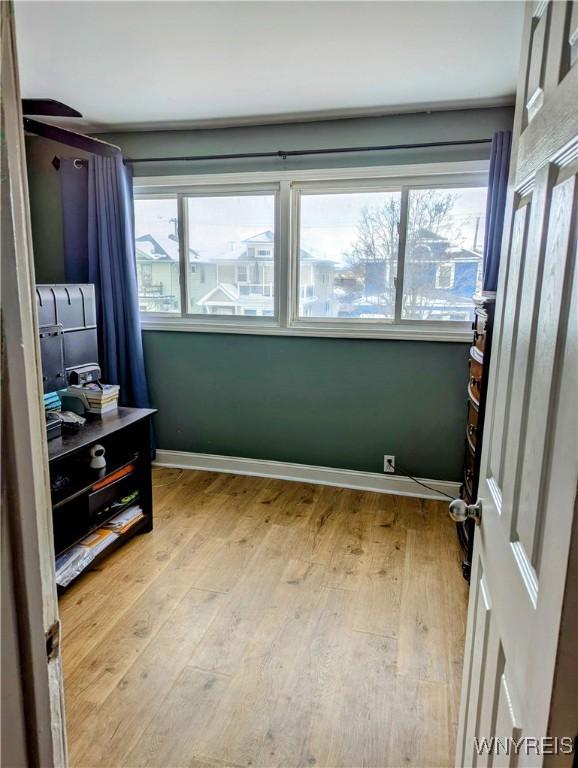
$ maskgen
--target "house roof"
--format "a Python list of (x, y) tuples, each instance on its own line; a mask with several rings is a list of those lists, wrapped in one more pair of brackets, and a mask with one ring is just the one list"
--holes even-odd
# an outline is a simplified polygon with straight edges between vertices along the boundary
[[(136, 257), (138, 261), (173, 262), (178, 261), (179, 255), (179, 251), (178, 244), (171, 238), (158, 238), (154, 237), (150, 234), (146, 234), (135, 238), (136, 248)], [(189, 258), (198, 259), (199, 253), (193, 249), (189, 247)], [(167, 248), (172, 249), (167, 253)]]
[(482, 253), (456, 245), (452, 245), (450, 240), (427, 229), (420, 229), (415, 233), (411, 253), (412, 260), (429, 261), (429, 260), (438, 261), (476, 261), (481, 258)]
[[(263, 243), (274, 244), (274, 233), (270, 230), (266, 230), (243, 240), (241, 246), (230, 251), (214, 250), (210, 248), (201, 250), (189, 248), (189, 257), (197, 263), (206, 264), (212, 264), (216, 262), (260, 261), (271, 259), (270, 255), (264, 256), (248, 256), (247, 244), (256, 244)], [(173, 234), (166, 235), (159, 233), (151, 234), (150, 232), (135, 237), (137, 256), (138, 261), (179, 261), (179, 245)], [(302, 260), (331, 263), (324, 259), (318, 259), (305, 249), (300, 248), (300, 256)]]
[(168, 237), (164, 238), (160, 236), (154, 237), (149, 233), (135, 237), (135, 242), (139, 244), (138, 250), (143, 254), (143, 257), (152, 261), (167, 260), (174, 260), (173, 252), (177, 251), (174, 256), (178, 256), (178, 243), (172, 240)]
[(252, 236), (241, 241), (245, 243), (258, 242), (268, 242), (273, 243), (274, 239), (274, 235), (271, 230), (267, 230)]
[(216, 303), (222, 304), (223, 303), (238, 303), (238, 294), (235, 284), (219, 283), (206, 294), (195, 302), (200, 305)]
[(430, 230), (425, 228), (421, 228), (415, 232), (415, 240), (432, 240), (450, 242), (447, 238), (437, 234)]
[(195, 302), (200, 306), (205, 306), (222, 305), (234, 307), (240, 307), (244, 309), (269, 310), (273, 308), (273, 297), (254, 294), (240, 295), (235, 285), (228, 283), (220, 283), (215, 286), (206, 294)]

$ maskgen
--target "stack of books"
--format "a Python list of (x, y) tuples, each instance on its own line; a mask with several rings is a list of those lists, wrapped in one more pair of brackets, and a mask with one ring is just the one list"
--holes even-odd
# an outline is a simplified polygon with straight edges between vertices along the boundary
[[(120, 387), (117, 385), (92, 383), (79, 387), (88, 404), (87, 412), (101, 415), (117, 409), (118, 405), (119, 391)], [(69, 393), (73, 390), (77, 389), (76, 385), (73, 385), (68, 388)]]
[(52, 392), (50, 393), (44, 394), (44, 403), (45, 413), (52, 411), (61, 411), (61, 401), (59, 396), (57, 392)]

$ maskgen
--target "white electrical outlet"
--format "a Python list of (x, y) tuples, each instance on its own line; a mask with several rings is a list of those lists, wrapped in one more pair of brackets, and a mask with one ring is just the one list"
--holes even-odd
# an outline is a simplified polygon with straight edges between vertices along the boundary
[(384, 455), (384, 473), (395, 473), (395, 456), (391, 455)]

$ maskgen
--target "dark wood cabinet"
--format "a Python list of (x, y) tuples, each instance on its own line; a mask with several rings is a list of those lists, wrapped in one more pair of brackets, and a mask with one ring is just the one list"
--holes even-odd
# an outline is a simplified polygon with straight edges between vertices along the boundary
[[(463, 476), (460, 495), (468, 505), (477, 502), (480, 468), (480, 461), (483, 441), (484, 423), (493, 330), (495, 301), (495, 293), (487, 293), (474, 295), (475, 315), (472, 325), (473, 337), (469, 354), (465, 430)], [(469, 581), (476, 524), (471, 519), (457, 524), (458, 536), (464, 552), (462, 567), (464, 577)]]
[[(57, 558), (112, 519), (131, 504), (139, 504), (143, 517), (91, 560), (87, 568), (92, 568), (112, 551), (137, 534), (151, 531), (153, 527), (153, 516), (151, 474), (150, 420), (155, 410), (119, 407), (116, 411), (104, 415), (90, 417), (77, 434), (61, 436), (48, 442), (48, 449), (55, 553)], [(106, 467), (100, 470), (90, 469), (91, 449), (96, 444), (105, 448)]]

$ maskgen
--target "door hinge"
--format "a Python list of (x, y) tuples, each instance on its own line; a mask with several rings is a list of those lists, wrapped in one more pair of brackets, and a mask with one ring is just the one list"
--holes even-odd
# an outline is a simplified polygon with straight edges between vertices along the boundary
[(46, 648), (47, 660), (50, 661), (57, 657), (59, 653), (60, 643), (60, 622), (56, 621), (45, 634)]

